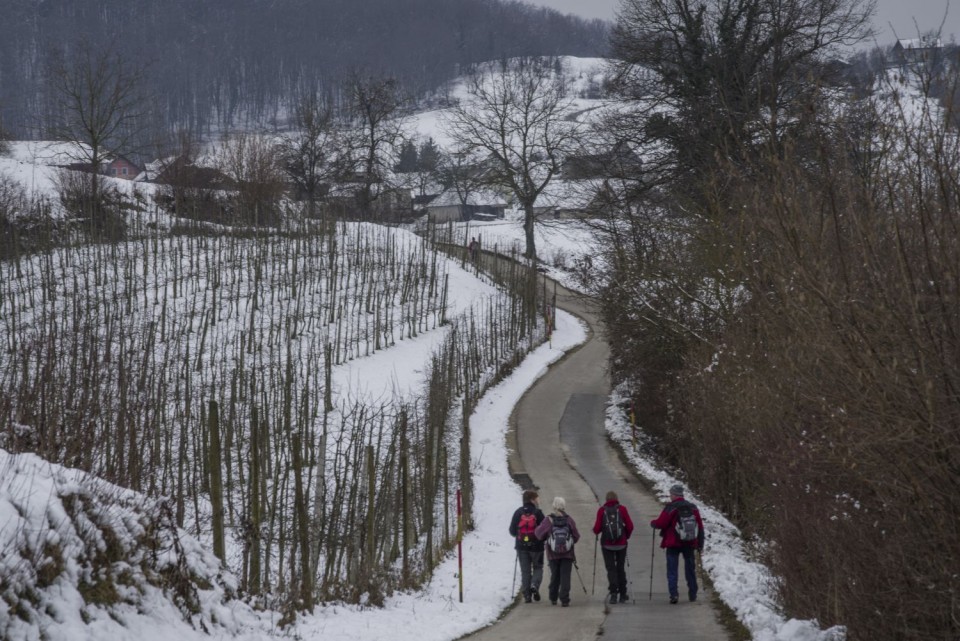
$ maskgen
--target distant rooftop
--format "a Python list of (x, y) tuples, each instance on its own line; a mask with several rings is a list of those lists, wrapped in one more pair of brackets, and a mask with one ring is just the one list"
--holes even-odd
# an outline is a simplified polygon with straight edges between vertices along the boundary
[(899, 46), (901, 48), (905, 50), (914, 49), (921, 49), (942, 48), (942, 42), (939, 37), (931, 36), (923, 36), (919, 38), (909, 39), (898, 39), (896, 43), (895, 47)]

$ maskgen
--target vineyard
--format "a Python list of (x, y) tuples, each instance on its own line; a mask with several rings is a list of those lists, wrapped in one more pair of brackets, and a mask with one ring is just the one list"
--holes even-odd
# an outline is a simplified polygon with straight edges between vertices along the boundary
[[(120, 244), (68, 247), (0, 264), (0, 446), (14, 452), (27, 451), (165, 501), (181, 527), (205, 540), (240, 580), (240, 590), (269, 604), (301, 608), (320, 600), (378, 601), (394, 589), (419, 584), (457, 536), (451, 492), (461, 488), (467, 508), (470, 503), (469, 415), (480, 394), (545, 338), (542, 292), (533, 273), (515, 261), (504, 261), (487, 277), (461, 255), (445, 255), (440, 244), (404, 231), (371, 225), (342, 223), (246, 237), (224, 234), (149, 235)], [(397, 382), (412, 379), (422, 384), (403, 390)]]

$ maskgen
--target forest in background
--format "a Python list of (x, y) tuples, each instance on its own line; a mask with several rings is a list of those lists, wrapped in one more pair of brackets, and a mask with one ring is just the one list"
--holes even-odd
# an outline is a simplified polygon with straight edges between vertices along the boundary
[(598, 20), (588, 21), (519, 2), (494, 0), (411, 0), (400, 3), (389, 0), (317, 0), (279, 0), (269, 3), (252, 0), (209, 1), (165, 0), (131, 4), (91, 0), (2, 0), (0, 10), (0, 124), (15, 138), (42, 138), (53, 100), (47, 73), (54, 56), (69, 57), (80, 42), (101, 50), (112, 48), (122, 60), (147, 69), (148, 92), (154, 97), (150, 127), (157, 132), (188, 130), (202, 136), (214, 130), (254, 124), (278, 127), (298, 96), (322, 94), (336, 102), (341, 81), (355, 72), (395, 77), (411, 95), (426, 96), (458, 73), (461, 67), (481, 61), (532, 55), (601, 55), (607, 47), (608, 24)]

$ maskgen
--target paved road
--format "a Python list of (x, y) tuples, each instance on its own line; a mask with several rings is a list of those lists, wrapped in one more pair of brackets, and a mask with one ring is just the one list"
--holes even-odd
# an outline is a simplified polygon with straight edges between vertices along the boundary
[[(576, 548), (582, 585), (575, 571), (572, 581), (570, 609), (550, 606), (545, 594), (550, 571), (545, 567), (542, 602), (515, 605), (500, 622), (469, 637), (476, 641), (503, 641), (519, 639), (541, 639), (555, 641), (715, 641), (729, 638), (717, 620), (707, 593), (695, 603), (668, 604), (664, 556), (658, 546), (654, 554), (652, 599), (648, 599), (650, 588), (652, 530), (646, 526), (662, 508), (655, 498), (621, 462), (605, 436), (604, 409), (609, 390), (607, 371), (609, 348), (597, 330), (597, 317), (582, 299), (560, 289), (557, 305), (581, 318), (592, 329), (589, 341), (559, 362), (523, 397), (512, 416), (510, 470), (519, 479), (527, 478), (538, 487), (545, 513), (555, 495), (565, 497), (569, 513), (574, 517), (583, 537)], [(596, 589), (593, 595), (594, 541), (592, 527), (599, 501), (609, 489), (616, 491), (637, 526), (628, 548), (628, 578), (631, 602), (621, 605), (605, 605), (606, 581), (601, 555), (597, 554)], [(516, 505), (504, 510), (504, 530)], [(681, 577), (681, 595), (686, 593)]]

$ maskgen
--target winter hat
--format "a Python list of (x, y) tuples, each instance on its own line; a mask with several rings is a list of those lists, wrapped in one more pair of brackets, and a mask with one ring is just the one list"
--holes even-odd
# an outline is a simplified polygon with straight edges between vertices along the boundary
[(561, 497), (554, 497), (552, 505), (553, 510), (558, 511), (565, 512), (565, 506), (566, 508), (565, 500)]
[(671, 487), (669, 491), (671, 495), (679, 497), (684, 497), (684, 488), (681, 484), (676, 484)]

